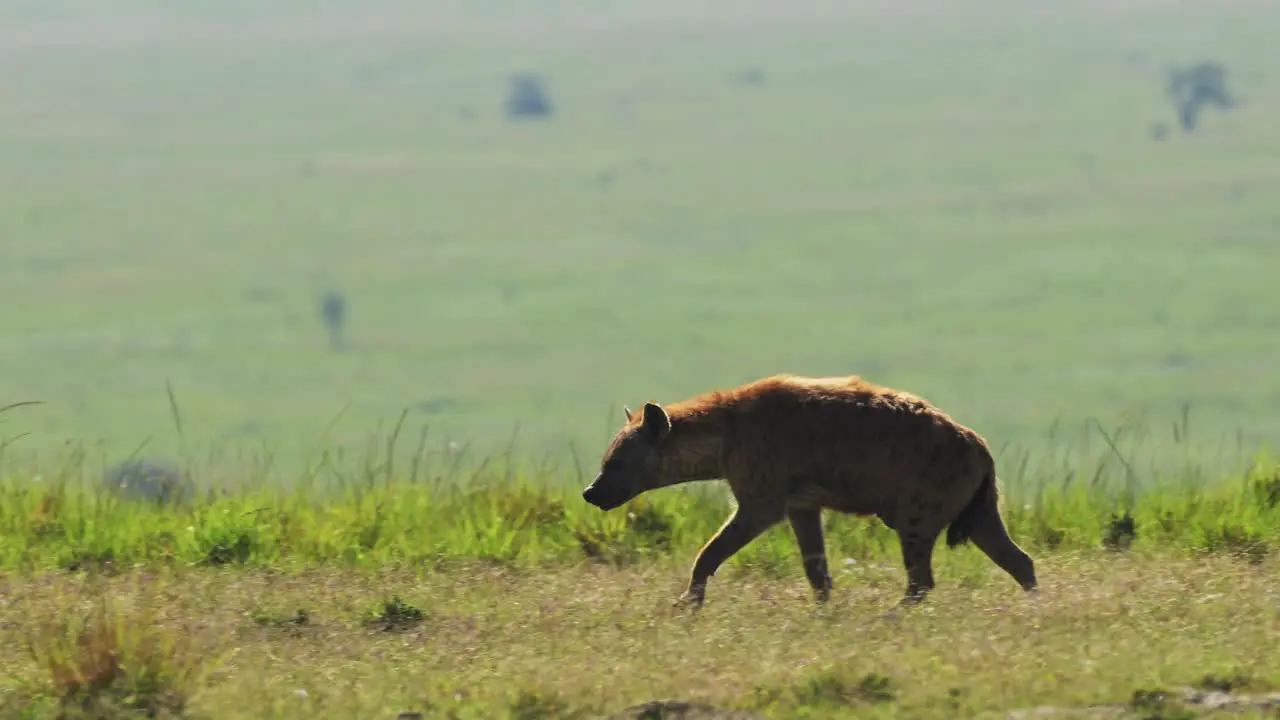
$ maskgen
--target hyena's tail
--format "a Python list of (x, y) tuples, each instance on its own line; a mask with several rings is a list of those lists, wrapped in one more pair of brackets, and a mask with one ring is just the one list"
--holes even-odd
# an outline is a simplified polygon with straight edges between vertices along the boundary
[(949, 547), (956, 547), (969, 541), (972, 532), (977, 524), (989, 520), (993, 514), (998, 515), (999, 488), (994, 468), (988, 470), (979, 486), (967, 504), (952, 521), (946, 530), (946, 542)]

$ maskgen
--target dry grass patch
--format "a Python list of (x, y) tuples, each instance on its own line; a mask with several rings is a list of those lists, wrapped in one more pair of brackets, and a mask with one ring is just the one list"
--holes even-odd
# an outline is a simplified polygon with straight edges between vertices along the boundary
[(12, 647), (25, 651), (28, 673), (14, 673), (15, 681), (2, 698), (5, 707), (22, 708), (23, 714), (64, 718), (188, 717), (188, 705), (219, 661), (202, 647), (201, 632), (192, 622), (175, 618), (180, 627), (162, 621), (159, 611), (164, 603), (146, 593), (126, 596), (123, 603), (111, 589), (102, 586), (85, 598), (83, 592), (55, 593), (38, 606), (21, 607), (22, 618), (17, 624), (21, 641)]
[[(572, 568), (519, 571), (487, 567), (442, 572), (311, 570), (295, 573), (215, 569), (91, 579), (59, 573), (3, 579), (0, 615), (6, 634), (46, 632), (47, 622), (104, 594), (150, 618), (155, 632), (185, 632), (201, 657), (226, 660), (184, 694), (183, 712), (212, 717), (393, 717), (408, 710), (429, 717), (596, 717), (656, 699), (679, 699), (782, 717), (838, 717), (855, 707), (876, 717), (957, 717), (1045, 705), (1074, 706), (1128, 702), (1136, 692), (1215, 682), (1263, 689), (1280, 687), (1280, 574), (1275, 559), (1259, 564), (1221, 558), (1200, 561), (1097, 552), (1039, 558), (1044, 581), (1040, 597), (1026, 597), (1003, 576), (961, 563), (940, 568), (938, 590), (920, 609), (900, 615), (888, 613), (901, 591), (901, 572), (892, 567), (847, 566), (830, 604), (816, 607), (800, 574), (777, 580), (740, 567), (723, 570), (700, 614), (670, 607), (685, 577), (670, 566)], [(11, 677), (0, 695), (11, 708), (21, 695), (54, 697), (66, 683), (51, 676), (49, 665), (13, 642), (0, 645), (0, 676)], [(159, 668), (186, 667), (165, 658)]]

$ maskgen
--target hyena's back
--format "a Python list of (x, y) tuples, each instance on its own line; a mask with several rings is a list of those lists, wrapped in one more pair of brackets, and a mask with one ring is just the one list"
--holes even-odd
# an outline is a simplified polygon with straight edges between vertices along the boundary
[(867, 382), (858, 377), (806, 378), (775, 376), (741, 387), (725, 399), (733, 407), (731, 439), (725, 449), (727, 474), (734, 489), (752, 495), (783, 496), (790, 507), (825, 507), (844, 512), (879, 516), (892, 528), (908, 517), (940, 528), (957, 516), (984, 483), (994, 483), (994, 463), (984, 439), (920, 397)]

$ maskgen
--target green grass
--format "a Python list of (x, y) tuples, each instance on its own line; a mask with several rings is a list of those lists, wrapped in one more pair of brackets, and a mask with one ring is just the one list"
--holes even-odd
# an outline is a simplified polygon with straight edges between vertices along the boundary
[(691, 616), (672, 607), (698, 548), (726, 516), (730, 506), (714, 486), (655, 491), (610, 514), (596, 511), (546, 478), (491, 476), (419, 481), (368, 475), (339, 487), (282, 489), (269, 483), (172, 507), (122, 500), (68, 481), (8, 482), (0, 490), (0, 622), (16, 640), (0, 649), (0, 709), (28, 717), (134, 717), (140, 711), (171, 717), (379, 717), (412, 710), (430, 717), (595, 717), (652, 699), (681, 699), (777, 717), (839, 717), (857, 707), (882, 717), (955, 717), (1044, 705), (1121, 704), (1188, 686), (1229, 684), (1234, 694), (1280, 688), (1280, 657), (1272, 651), (1280, 573), (1280, 464), (1262, 455), (1247, 475), (1206, 486), (1172, 484), (1148, 489), (1126, 507), (1123, 495), (1084, 482), (1009, 493), (1004, 510), (1012, 534), (1036, 559), (1043, 592), (1031, 599), (972, 546), (935, 552), (938, 587), (920, 609), (886, 617), (905, 587), (895, 538), (877, 521), (828, 514), (826, 537), (838, 588), (830, 604), (813, 603), (790, 532), (780, 525), (732, 558), (711, 583), (706, 607)]
[[(762, 5), (543, 1), (535, 9), (502, 2), (311, 4), (114, 3), (110, 14), (85, 1), (4, 3), (0, 195), (0, 303), (0, 398), (49, 401), (30, 416), (24, 450), (57, 459), (66, 440), (105, 444), (113, 455), (198, 448), (233, 457), (266, 444), (291, 465), (321, 447), (356, 446), (407, 408), (412, 426), (428, 421), (440, 443), (472, 441), (482, 456), (503, 448), (514, 431), (529, 453), (594, 452), (630, 403), (671, 399), (780, 370), (812, 374), (858, 373), (925, 394), (992, 438), (1045, 455), (1048, 426), (1079, 436), (1093, 417), (1109, 428), (1140, 412), (1164, 428), (1190, 403), (1204, 460), (1239, 438), (1245, 452), (1278, 434), (1275, 308), (1278, 71), (1272, 51), (1280, 10), (1260, 0), (1036, 4), (994, 1)], [(1162, 94), (1163, 66), (1206, 57), (1222, 61), (1245, 105), (1233, 114), (1206, 114), (1200, 133), (1151, 141), (1147, 126), (1174, 119)], [(543, 72), (558, 109), (551, 123), (508, 124), (499, 113), (509, 73)], [(314, 304), (331, 285), (350, 297), (350, 352), (330, 355)], [(168, 432), (167, 378), (187, 411), (184, 441)], [(1167, 432), (1139, 450), (1149, 462), (1167, 456)], [(733, 80), (748, 67), (764, 72), (758, 86)]]
[[(566, 487), (554, 477), (521, 476), (498, 466), (485, 472), (412, 482), (401, 476), (364, 475), (325, 484), (300, 484), (287, 489), (263, 476), (234, 492), (209, 492), (177, 506), (126, 500), (73, 480), (16, 478), (0, 485), (0, 567), (26, 571), (146, 564), (271, 567), (337, 564), (371, 568), (402, 564), (431, 567), (456, 561), (492, 561), (515, 567), (539, 567), (594, 559), (625, 564), (674, 555), (688, 560), (727, 517), (733, 505), (722, 485), (708, 484), (648, 493), (619, 511), (603, 514), (580, 499), (580, 487)], [(1042, 551), (1095, 549), (1111, 531), (1112, 522), (1127, 515), (1138, 524), (1134, 547), (1191, 552), (1222, 552), (1264, 555), (1280, 542), (1280, 467), (1263, 455), (1246, 475), (1208, 485), (1171, 480), (1132, 496), (1122, 489), (1092, 484), (1083, 476), (1072, 482), (1006, 490), (1004, 514), (1012, 532), (1031, 548)], [(860, 559), (897, 558), (897, 540), (883, 524), (829, 517), (828, 540), (833, 556)], [(742, 552), (743, 561), (792, 570), (797, 561), (789, 532), (783, 524)]]

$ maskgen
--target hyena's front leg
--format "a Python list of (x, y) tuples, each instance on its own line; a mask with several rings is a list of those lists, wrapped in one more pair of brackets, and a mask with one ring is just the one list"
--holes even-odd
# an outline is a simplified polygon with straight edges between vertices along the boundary
[(707, 580), (714, 575), (722, 563), (776, 523), (781, 521), (784, 505), (771, 503), (759, 505), (740, 505), (710, 540), (701, 549), (692, 568), (689, 584), (685, 593), (677, 600), (677, 604), (690, 604), (700, 607), (704, 600)]
[(788, 508), (788, 517), (802, 556), (804, 571), (818, 601), (823, 602), (828, 601), (833, 585), (826, 555), (820, 508), (793, 508)]

